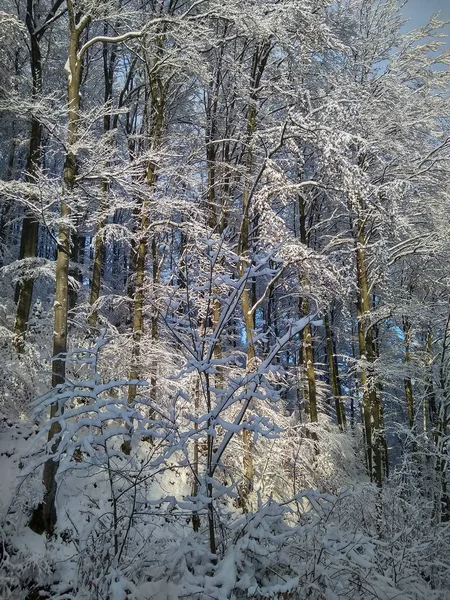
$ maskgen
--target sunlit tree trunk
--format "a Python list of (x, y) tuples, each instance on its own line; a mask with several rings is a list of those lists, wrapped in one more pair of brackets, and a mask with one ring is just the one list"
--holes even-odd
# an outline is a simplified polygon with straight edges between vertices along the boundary
[(382, 486), (386, 461), (384, 455), (384, 450), (381, 407), (381, 400), (377, 392), (377, 385), (375, 373), (376, 350), (373, 335), (373, 330), (370, 320), (371, 306), (369, 285), (366, 266), (366, 243), (363, 223), (358, 218), (354, 224), (354, 231), (356, 247), (356, 259), (358, 294), (358, 334), (360, 358), (361, 382), (363, 397), (363, 408), (367, 461), (370, 478), (378, 487)]
[[(64, 357), (67, 351), (68, 309), (68, 283), (70, 256), (70, 237), (69, 220), (71, 212), (67, 199), (71, 196), (75, 184), (77, 160), (75, 146), (78, 138), (82, 57), (78, 56), (78, 49), (80, 36), (91, 20), (89, 16), (83, 16), (78, 20), (71, 0), (67, 0), (70, 27), (69, 50), (67, 65), (68, 87), (68, 126), (67, 149), (64, 166), (63, 179), (63, 195), (61, 199), (61, 222), (59, 227), (56, 266), (56, 288), (54, 308), (53, 354), (52, 369), (52, 388), (64, 384), (66, 365)], [(41, 530), (49, 535), (53, 533), (57, 518), (55, 502), (56, 494), (56, 474), (59, 464), (53, 460), (47, 460), (44, 466), (43, 481), (45, 489), (43, 503), (35, 512), (32, 519), (31, 526), (36, 530)], [(59, 431), (59, 425), (54, 423), (48, 432), (49, 444)], [(53, 403), (50, 409), (50, 418), (54, 417), (58, 411), (58, 403)]]

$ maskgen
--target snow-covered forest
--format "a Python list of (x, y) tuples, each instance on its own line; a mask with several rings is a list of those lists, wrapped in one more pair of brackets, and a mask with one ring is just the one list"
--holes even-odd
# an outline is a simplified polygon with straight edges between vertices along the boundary
[(450, 55), (438, 16), (420, 29), (410, 30), (398, 0), (1, 0), (0, 19), (0, 598), (15, 600), (419, 600), (450, 600)]

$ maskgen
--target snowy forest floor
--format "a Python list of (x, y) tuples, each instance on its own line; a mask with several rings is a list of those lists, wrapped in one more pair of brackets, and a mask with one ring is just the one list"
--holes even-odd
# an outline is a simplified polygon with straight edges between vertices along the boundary
[[(0, 585), (2, 599), (29, 600), (46, 597), (56, 600), (151, 600), (272, 598), (277, 600), (316, 599), (444, 600), (450, 597), (447, 587), (448, 564), (443, 560), (450, 555), (450, 531), (446, 523), (435, 526), (425, 516), (430, 507), (416, 505), (410, 492), (403, 492), (397, 482), (381, 491), (364, 481), (336, 495), (310, 490), (299, 493), (292, 502), (283, 503), (255, 497), (255, 509), (245, 514), (228, 498), (218, 496), (216, 510), (217, 556), (212, 556), (208, 548), (208, 532), (204, 509), (200, 511), (200, 528), (194, 532), (189, 504), (191, 489), (188, 472), (174, 457), (150, 475), (142, 468), (139, 485), (129, 486), (131, 471), (106, 469), (82, 459), (60, 478), (57, 498), (58, 526), (55, 536), (49, 539), (32, 531), (28, 526), (31, 512), (42, 492), (39, 472), (29, 468), (37, 428), (26, 419), (2, 419), (0, 441), (0, 486), (2, 547)], [(134, 458), (144, 466), (150, 445), (144, 442), (135, 449)], [(111, 472), (117, 477), (111, 489)]]

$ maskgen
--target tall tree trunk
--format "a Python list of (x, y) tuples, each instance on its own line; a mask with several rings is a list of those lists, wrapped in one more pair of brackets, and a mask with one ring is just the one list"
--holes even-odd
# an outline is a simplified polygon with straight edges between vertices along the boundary
[[(254, 314), (251, 310), (251, 282), (247, 280), (243, 289), (241, 299), (241, 304), (243, 316), (246, 340), (247, 351), (246, 366), (247, 372), (252, 371), (255, 367), (256, 350), (254, 340), (254, 331), (255, 327)], [(243, 213), (240, 236), (239, 261), (239, 276), (244, 277), (247, 269), (251, 264), (249, 254), (249, 186), (246, 182), (243, 197)], [(247, 510), (248, 497), (253, 488), (254, 470), (252, 451), (252, 433), (246, 429), (243, 429), (242, 437), (243, 439), (243, 452), (244, 484), (242, 492), (242, 507)], [(250, 172), (252, 159), (250, 149), (247, 161), (248, 174)], [(255, 114), (252, 118), (256, 118)]]
[[(75, 184), (77, 160), (75, 147), (78, 139), (82, 56), (77, 55), (80, 36), (91, 20), (89, 16), (84, 16), (77, 20), (71, 0), (67, 0), (70, 32), (67, 67), (68, 85), (68, 126), (67, 149), (64, 166), (63, 180), (64, 188), (61, 203), (61, 222), (59, 227), (56, 266), (56, 289), (54, 309), (54, 324), (52, 374), (52, 387), (63, 385), (65, 381), (68, 321), (68, 285), (70, 254), (70, 230), (68, 221), (72, 212), (67, 201), (72, 194)], [(56, 474), (58, 467), (58, 462), (50, 459), (44, 464), (43, 481), (45, 489), (43, 503), (35, 511), (30, 525), (34, 530), (53, 535), (57, 518), (55, 502), (56, 496)], [(50, 444), (59, 431), (59, 425), (54, 423), (49, 431), (48, 440)], [(55, 417), (60, 409), (56, 401), (50, 408), (50, 418)], [(53, 451), (58, 442), (53, 442)]]
[[(141, 348), (141, 342), (144, 326), (144, 288), (146, 269), (146, 263), (148, 251), (148, 240), (150, 220), (150, 205), (148, 197), (145, 197), (141, 204), (140, 211), (139, 238), (136, 255), (136, 270), (133, 313), (133, 338), (130, 375), (130, 379), (138, 379), (140, 367), (139, 363)], [(159, 148), (162, 140), (165, 115), (165, 101), (167, 90), (158, 72), (153, 78), (150, 74), (151, 109), (148, 133), (149, 147), (155, 151)], [(150, 191), (157, 181), (157, 164), (151, 160), (147, 166), (146, 175), (146, 182)], [(132, 403), (136, 396), (136, 385), (130, 385), (128, 389), (128, 403)], [(163, 49), (163, 35), (158, 40), (156, 61), (161, 58)], [(156, 390), (156, 370), (152, 377), (152, 395), (155, 396)], [(126, 440), (123, 446), (124, 452), (129, 453), (131, 447), (130, 440)], [(157, 337), (157, 320), (152, 320), (152, 333)], [(156, 266), (154, 273), (155, 278), (158, 279), (158, 267)], [(153, 256), (153, 260), (158, 260), (157, 256)], [(156, 244), (153, 249), (157, 254)]]
[[(158, 311), (156, 305), (156, 296), (160, 275), (160, 265), (158, 249), (158, 235), (155, 231), (152, 236), (151, 244), (152, 262), (152, 279), (153, 305), (151, 313), (151, 336), (153, 348), (153, 352), (155, 352), (155, 347), (158, 341)], [(150, 391), (151, 397), (154, 402), (157, 398), (158, 359), (154, 355), (151, 366)]]
[[(33, 277), (28, 277), (16, 285), (16, 297), (17, 307), (14, 329), (15, 342), (16, 350), (21, 354), (24, 350), (24, 337), (27, 327), (31, 307), (34, 283)], [(30, 39), (30, 55), (32, 79), (32, 100), (37, 103), (42, 93), (42, 61), (39, 40), (35, 30), (35, 19), (33, 1), (28, 0), (27, 4), (26, 23)], [(37, 256), (37, 252), (39, 228), (39, 223), (35, 216), (30, 209), (26, 207), (22, 227), (19, 259), (33, 258)], [(27, 162), (26, 181), (31, 183), (35, 181), (41, 161), (42, 125), (38, 119), (33, 115), (31, 119), (29, 146)]]
[[(102, 231), (107, 222), (104, 213), (108, 207), (108, 181), (103, 179), (102, 184), (101, 197), (99, 210), (100, 216), (97, 225), (94, 246), (94, 255), (91, 285), (89, 302), (91, 307), (91, 311), (88, 321), (90, 327), (95, 328), (97, 322), (98, 314), (96, 308), (93, 308), (100, 297), (104, 247), (102, 236)], [(114, 45), (109, 54), (108, 49), (108, 44), (104, 41), (102, 50), (103, 56), (104, 88), (104, 101), (107, 111), (104, 116), (103, 125), (103, 132), (105, 136), (110, 132), (112, 123), (110, 113), (113, 90), (114, 72), (114, 68), (116, 60), (116, 53)], [(104, 24), (104, 36), (108, 35), (108, 24)], [(115, 121), (115, 127), (118, 121)]]
[[(249, 238), (250, 218), (250, 189), (249, 180), (253, 164), (253, 155), (251, 145), (253, 136), (256, 129), (256, 118), (257, 114), (256, 107), (252, 105), (248, 110), (247, 121), (247, 148), (246, 171), (247, 180), (245, 181), (242, 197), (242, 217), (238, 251), (239, 257), (238, 271), (241, 278), (245, 276), (246, 270), (251, 266), (251, 260), (249, 256), (250, 242)], [(248, 372), (253, 370), (255, 366), (256, 351), (254, 340), (254, 331), (255, 327), (254, 314), (251, 310), (251, 282), (247, 279), (242, 292), (241, 303), (247, 347), (246, 368)], [(243, 451), (244, 484), (241, 493), (241, 502), (243, 510), (248, 510), (248, 497), (253, 488), (254, 470), (252, 451), (252, 433), (244, 428), (242, 433)]]
[[(262, 77), (271, 51), (271, 45), (267, 42), (262, 42), (256, 46), (252, 57), (250, 100), (247, 113), (246, 151), (245, 172), (246, 176), (242, 196), (242, 215), (238, 249), (239, 260), (238, 267), (239, 277), (244, 277), (252, 262), (250, 255), (250, 214), (251, 194), (250, 179), (253, 168), (253, 144), (257, 123), (257, 99)], [(255, 318), (252, 308), (252, 288), (251, 281), (247, 278), (241, 296), (241, 303), (247, 347), (246, 368), (248, 373), (255, 369), (256, 350), (254, 338)], [(252, 432), (244, 427), (242, 434), (243, 451), (244, 484), (241, 494), (241, 501), (243, 510), (248, 510), (248, 499), (254, 484), (254, 470)]]
[[(222, 61), (224, 50), (223, 45), (216, 68), (216, 74), (210, 83), (206, 104), (206, 115), (207, 123), (205, 140), (207, 169), (207, 223), (210, 228), (219, 234), (223, 233), (225, 225), (224, 216), (224, 206), (219, 206), (217, 190), (219, 182), (217, 180), (217, 119), (219, 95), (220, 94)], [(221, 305), (216, 288), (212, 292), (216, 296), (213, 300), (212, 315), (213, 330), (215, 331), (220, 318)], [(219, 389), (223, 387), (223, 379), (221, 367), (216, 367), (217, 372), (215, 376), (215, 387)], [(215, 340), (214, 349), (213, 355), (216, 360), (222, 358), (222, 348), (220, 340)], [(226, 195), (228, 191), (226, 181), (223, 186), (223, 191)]]
[[(244, 184), (244, 188), (242, 196), (242, 217), (238, 251), (239, 257), (238, 271), (241, 278), (245, 276), (246, 270), (251, 266), (251, 259), (249, 255), (250, 243), (249, 237), (250, 219), (250, 189), (249, 180), (253, 164), (253, 155), (251, 145), (253, 136), (256, 129), (256, 107), (252, 105), (248, 110), (247, 121), (247, 146), (246, 173), (247, 179)], [(255, 327), (254, 314), (251, 310), (251, 283), (248, 278), (242, 291), (241, 302), (247, 349), (246, 366), (247, 372), (252, 371), (255, 367), (256, 350), (254, 340), (254, 331)], [(248, 497), (253, 488), (254, 470), (252, 451), (252, 433), (244, 428), (242, 434), (243, 452), (244, 483), (241, 493), (241, 502), (243, 510), (248, 510)]]
[[(311, 422), (318, 422), (317, 394), (315, 369), (314, 362), (314, 352), (312, 336), (312, 327), (309, 322), (305, 327), (302, 333), (303, 345), (303, 353), (302, 353), (307, 381), (305, 388), (307, 392), (307, 405)], [(300, 239), (301, 243), (308, 247), (308, 239), (306, 227), (306, 208), (303, 196), (299, 195)], [(301, 311), (304, 316), (308, 315), (310, 311), (310, 303), (306, 296), (304, 296), (301, 305)], [(306, 292), (310, 285), (306, 275), (302, 275), (302, 287)]]
[[(197, 496), (199, 491), (199, 442), (197, 437), (195, 437), (194, 442), (192, 470), (193, 468), (193, 477), (192, 496)], [(199, 418), (200, 398), (200, 376), (198, 376), (195, 383), (194, 402), (195, 417)], [(198, 532), (200, 528), (200, 518), (197, 511), (193, 511), (192, 522), (194, 532)], [(193, 427), (196, 433), (198, 430), (198, 422), (196, 420)]]
[(370, 323), (370, 313), (371, 309), (369, 284), (367, 275), (365, 250), (366, 244), (364, 228), (361, 220), (357, 219), (354, 225), (355, 229), (356, 257), (358, 296), (358, 335), (360, 355), (361, 383), (363, 399), (364, 427), (365, 431), (367, 460), (370, 479), (382, 488), (383, 477), (386, 460), (384, 456), (384, 450), (381, 408), (381, 400), (377, 392), (377, 384), (374, 369), (375, 369), (376, 351), (373, 336), (373, 329)]

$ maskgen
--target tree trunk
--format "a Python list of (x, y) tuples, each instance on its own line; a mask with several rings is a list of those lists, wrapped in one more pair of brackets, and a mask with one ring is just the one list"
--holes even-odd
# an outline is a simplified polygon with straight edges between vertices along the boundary
[[(68, 283), (70, 256), (70, 231), (68, 223), (71, 212), (67, 199), (63, 196), (61, 203), (61, 223), (59, 227), (56, 266), (56, 289), (54, 309), (53, 355), (52, 370), (52, 388), (64, 384), (66, 367), (65, 356), (67, 350), (68, 310)], [(80, 35), (90, 22), (90, 17), (84, 15), (77, 23), (72, 0), (67, 0), (70, 29), (69, 54), (67, 64), (68, 86), (68, 127), (67, 150), (64, 166), (63, 181), (64, 193), (69, 199), (72, 194), (75, 183), (77, 158), (75, 152), (75, 147), (78, 137), (80, 101), (81, 60), (78, 55), (78, 47)], [(53, 534), (57, 518), (55, 502), (57, 489), (55, 476), (58, 468), (58, 463), (50, 459), (44, 464), (43, 481), (45, 489), (43, 503), (35, 511), (30, 525), (34, 530), (44, 532), (49, 535)], [(49, 444), (59, 431), (59, 425), (53, 424), (48, 435)], [(59, 408), (58, 403), (53, 403), (50, 409), (50, 419), (57, 415)], [(54, 441), (52, 445), (53, 451), (58, 442)]]
[(413, 429), (414, 425), (414, 402), (411, 378), (409, 374), (410, 362), (410, 348), (411, 334), (409, 321), (407, 317), (403, 317), (404, 346), (405, 350), (405, 355), (404, 359), (407, 376), (404, 379), (404, 384), (406, 403), (407, 407), (408, 421), (410, 428)]
[(387, 462), (383, 456), (384, 451), (381, 409), (381, 400), (377, 393), (377, 384), (374, 370), (375, 366), (376, 354), (373, 336), (373, 329), (370, 323), (370, 293), (366, 267), (365, 246), (365, 235), (363, 226), (358, 219), (355, 224), (356, 259), (358, 292), (358, 335), (361, 366), (361, 383), (363, 395), (363, 406), (367, 461), (371, 481), (375, 482), (378, 487), (382, 487), (384, 468)]
[(334, 397), (337, 422), (340, 430), (344, 432), (346, 425), (346, 421), (345, 406), (343, 402), (336, 357), (334, 351), (332, 335), (328, 314), (326, 312), (324, 319), (326, 337), (327, 353), (332, 391)]
[[(8, 218), (12, 206), (12, 202), (8, 199), (4, 199), (1, 207), (0, 208), (0, 269), (4, 264), (4, 256), (3, 249), (6, 245), (8, 237), (8, 233), (9, 227), (7, 226)], [(10, 145), (9, 156), (6, 171), (4, 177), (7, 182), (13, 178), (16, 147), (17, 145), (15, 139), (13, 138)], [(14, 136), (15, 122), (12, 120), (11, 126), (12, 136)]]
[[(305, 327), (302, 333), (303, 345), (303, 353), (302, 353), (307, 382), (305, 389), (307, 396), (307, 405), (311, 422), (318, 422), (317, 393), (314, 360), (314, 351), (312, 337), (312, 327), (309, 322)], [(299, 195), (298, 202), (299, 206), (300, 230), (300, 240), (303, 245), (308, 246), (308, 238), (306, 228), (306, 208), (303, 196)], [(301, 311), (304, 316), (308, 315), (310, 310), (310, 304), (308, 299), (304, 296), (301, 303)], [(306, 275), (302, 275), (302, 288), (306, 291), (310, 285)]]
[[(240, 258), (238, 267), (239, 277), (243, 278), (252, 261), (249, 256), (250, 196), (249, 180), (244, 183), (244, 188), (242, 196), (242, 217), (238, 253)], [(252, 371), (255, 366), (256, 351), (253, 337), (255, 328), (254, 315), (251, 311), (251, 284), (248, 277), (242, 292), (241, 303), (247, 347), (246, 368), (247, 372)], [(248, 498), (253, 488), (254, 470), (252, 451), (252, 433), (244, 428), (242, 433), (243, 451), (244, 484), (241, 491), (241, 503), (243, 510), (248, 511)], [(252, 138), (256, 128), (256, 107), (252, 106), (248, 110), (247, 133), (247, 145), (246, 174), (249, 179), (252, 170), (253, 158), (251, 146)]]
[(450, 312), (446, 321), (443, 339), (440, 363), (439, 375), (440, 393), (440, 403), (437, 423), (435, 431), (436, 457), (436, 469), (441, 488), (437, 498), (436, 513), (439, 521), (444, 522), (450, 521), (450, 497), (448, 489), (448, 475), (447, 471), (448, 457), (448, 440), (449, 406), (450, 402), (449, 391), (449, 378), (448, 374), (449, 360), (448, 353), (450, 349)]
[[(108, 207), (108, 182), (105, 178), (102, 182), (102, 195), (99, 209), (100, 217), (97, 224), (94, 248), (94, 256), (89, 303), (91, 307), (91, 311), (88, 321), (90, 327), (94, 329), (96, 325), (98, 316), (97, 309), (93, 308), (97, 302), (100, 296), (104, 246), (101, 233), (106, 223), (106, 219), (103, 215)], [(114, 46), (108, 56), (108, 44), (104, 41), (103, 46), (104, 95), (104, 101), (107, 111), (109, 111), (112, 98), (114, 74), (114, 67), (116, 59), (116, 54)], [(111, 128), (111, 115), (107, 112), (104, 116), (103, 131), (104, 135), (107, 135)], [(104, 25), (104, 36), (108, 35), (108, 24)]]
[[(253, 143), (257, 122), (257, 99), (262, 77), (271, 51), (271, 45), (267, 42), (262, 42), (257, 45), (254, 51), (252, 60), (251, 75), (250, 102), (247, 111), (246, 151), (245, 172), (246, 176), (242, 196), (242, 216), (238, 248), (239, 261), (238, 266), (239, 277), (244, 277), (247, 269), (251, 267), (250, 246), (250, 213), (251, 195), (250, 178), (253, 168)], [(255, 318), (252, 308), (252, 283), (247, 277), (241, 297), (241, 303), (247, 347), (246, 370), (250, 372), (255, 369), (256, 350), (254, 338)], [(241, 503), (244, 511), (248, 511), (248, 499), (254, 484), (254, 472), (252, 432), (245, 429), (245, 422), (242, 436), (243, 442), (243, 458), (244, 484), (241, 494)]]
[[(157, 287), (159, 282), (160, 274), (160, 270), (157, 233), (153, 233), (151, 242), (152, 262), (152, 280), (153, 286), (152, 288), (154, 305), (151, 312), (151, 336), (153, 347), (153, 352), (158, 339), (158, 311), (155, 305)], [(152, 361), (151, 368), (150, 389), (151, 399), (155, 402), (157, 398), (158, 361), (155, 355)]]
[[(33, 277), (28, 277), (16, 285), (16, 295), (17, 308), (14, 326), (15, 345), (18, 353), (24, 353), (24, 339), (30, 312), (32, 300), (34, 281)], [(39, 41), (35, 31), (33, 2), (28, 0), (27, 6), (26, 23), (30, 38), (30, 55), (32, 79), (32, 100), (37, 103), (42, 93), (42, 62)], [(22, 226), (19, 260), (37, 257), (39, 223), (30, 209), (26, 208)], [(33, 183), (37, 176), (41, 161), (42, 126), (39, 120), (33, 115), (31, 119), (29, 149), (28, 153), (26, 179), (27, 183)]]
[[(130, 375), (130, 379), (138, 379), (140, 368), (139, 361), (141, 349), (141, 342), (144, 326), (144, 288), (146, 269), (146, 263), (148, 251), (148, 240), (150, 220), (150, 208), (148, 196), (141, 203), (139, 231), (139, 240), (136, 255), (136, 270), (133, 313), (133, 337)], [(150, 125), (148, 133), (149, 145), (154, 150), (159, 148), (163, 135), (166, 88), (158, 73), (154, 78), (150, 77), (151, 105)], [(150, 160), (146, 172), (146, 183), (150, 190), (155, 186), (157, 178), (157, 164)], [(130, 385), (128, 389), (128, 403), (133, 403), (136, 396), (136, 385)], [(129, 453), (131, 449), (131, 440), (126, 440), (123, 445), (124, 452)], [(161, 57), (162, 49), (162, 37), (158, 40), (157, 59)], [(153, 376), (152, 396), (156, 395), (156, 370)], [(157, 337), (157, 321), (152, 321), (152, 331)], [(153, 276), (158, 277), (156, 269)], [(157, 261), (157, 256), (152, 258)], [(154, 252), (158, 251), (154, 246)]]

